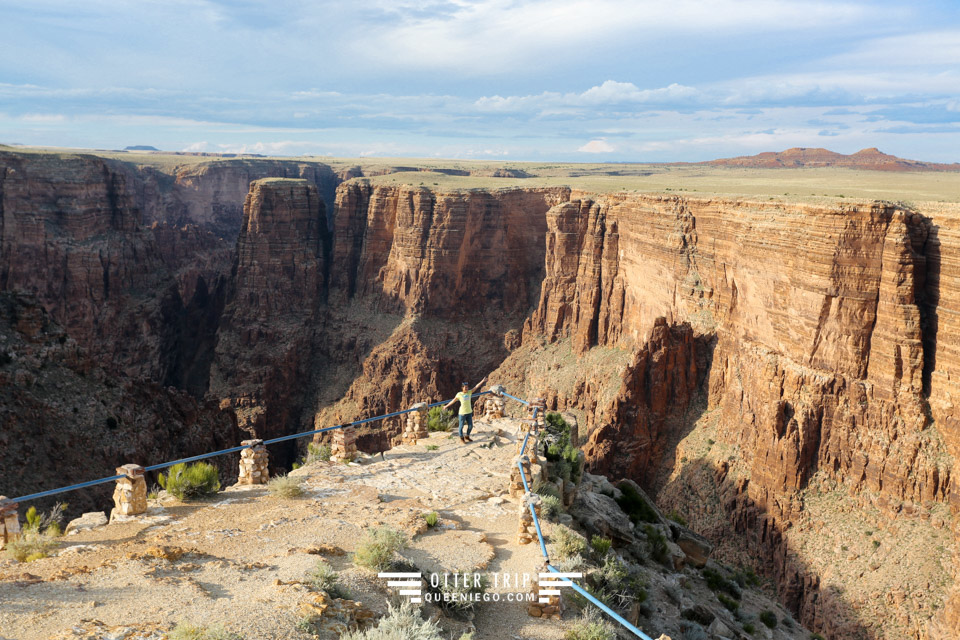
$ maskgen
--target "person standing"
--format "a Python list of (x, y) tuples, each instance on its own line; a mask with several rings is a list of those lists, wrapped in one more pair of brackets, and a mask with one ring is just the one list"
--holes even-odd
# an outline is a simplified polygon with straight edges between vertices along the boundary
[[(462, 443), (473, 442), (470, 437), (473, 427), (472, 395), (478, 391), (486, 381), (486, 376), (472, 389), (469, 388), (469, 382), (463, 381), (461, 390), (454, 399), (444, 406), (444, 409), (449, 410), (455, 403), (459, 401), (460, 405), (458, 417), (459, 427), (459, 435)], [(464, 426), (467, 425), (466, 436), (464, 433)]]

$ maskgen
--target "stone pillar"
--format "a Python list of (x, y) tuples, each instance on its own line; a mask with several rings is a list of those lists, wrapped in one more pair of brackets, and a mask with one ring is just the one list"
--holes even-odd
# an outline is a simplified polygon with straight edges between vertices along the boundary
[(419, 439), (424, 439), (429, 437), (428, 424), (428, 408), (426, 403), (421, 402), (416, 404), (410, 408), (414, 410), (406, 414), (406, 422), (403, 428), (401, 440), (403, 444), (408, 444), (415, 445)]
[(564, 608), (561, 596), (557, 595), (540, 595), (540, 586), (539, 573), (545, 573), (549, 571), (545, 565), (541, 565), (538, 574), (533, 583), (532, 591), (534, 597), (533, 601), (528, 603), (528, 614), (534, 617), (543, 618), (561, 619)]
[(511, 470), (509, 494), (513, 498), (520, 498), (524, 496), (526, 492), (521, 475), (520, 470), (517, 465), (518, 461), (523, 466), (523, 470), (526, 475), (528, 483), (532, 482), (530, 459), (525, 455), (514, 458)]
[(496, 385), (490, 388), (491, 394), (485, 397), (484, 407), (485, 411), (484, 415), (486, 419), (496, 419), (503, 418), (505, 414), (505, 399), (503, 395), (505, 388), (501, 385)]
[(338, 462), (351, 462), (357, 457), (356, 436), (355, 427), (348, 427), (334, 430), (331, 445), (331, 461)]
[(530, 505), (533, 505), (535, 511), (538, 519), (541, 517), (541, 495), (530, 493), (526, 493), (521, 501), (519, 515), (519, 524), (517, 536), (517, 544), (526, 545), (538, 540), (533, 517), (530, 510)]
[[(539, 397), (530, 401), (528, 408), (530, 414), (530, 418), (534, 420), (534, 425), (537, 430), (544, 428), (545, 424), (546, 408), (546, 399), (543, 397)], [(536, 409), (536, 418), (533, 418), (534, 409)]]
[(111, 519), (115, 516), (132, 516), (145, 513), (147, 509), (147, 490), (144, 467), (136, 464), (127, 464), (116, 468), (116, 474), (125, 476), (117, 481), (113, 497), (115, 506), (111, 514)]
[[(538, 442), (539, 440), (537, 432), (531, 430), (529, 437), (522, 433), (523, 437), (518, 437), (516, 443), (516, 451), (517, 455), (526, 455), (530, 460), (531, 464), (535, 465), (539, 464), (538, 451)], [(523, 450), (525, 438), (526, 440), (526, 448)]]
[(240, 454), (238, 485), (253, 485), (266, 484), (269, 479), (269, 456), (262, 439), (242, 440), (241, 445), (248, 448), (243, 449)]
[(4, 496), (0, 496), (0, 549), (3, 549), (8, 543), (12, 542), (20, 537), (21, 529), (18, 514), (18, 504), (10, 500)]

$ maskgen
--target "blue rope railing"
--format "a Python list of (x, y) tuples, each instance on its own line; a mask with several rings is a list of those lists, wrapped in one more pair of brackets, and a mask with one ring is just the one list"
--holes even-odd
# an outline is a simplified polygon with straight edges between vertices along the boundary
[[(580, 586), (567, 579), (562, 583), (572, 588), (589, 601), (622, 625), (629, 631), (643, 640), (652, 640), (652, 638), (625, 619), (608, 606)], [(551, 564), (538, 518), (533, 504), (527, 503), (533, 519), (542, 553), (548, 570), (554, 573), (561, 574), (563, 573)], [(521, 463), (518, 459), (517, 463), (525, 491), (529, 494), (529, 485)], [(530, 431), (528, 431), (520, 451), (521, 456), (525, 454), (529, 439)], [(538, 412), (535, 407), (533, 415), (535, 421)]]
[[(264, 446), (314, 435), (338, 429), (351, 428), (372, 422), (400, 416), (416, 410), (409, 408), (403, 410), (339, 425), (283, 436), (263, 441)], [(116, 475), (18, 497), (9, 500), (18, 503), (26, 502), (85, 488), (107, 483), (121, 479), (125, 475)], [(212, 452), (143, 467), (145, 471), (154, 471), (164, 469), (182, 463), (193, 462), (238, 452), (250, 447), (241, 445)], [(426, 405), (430, 408), (446, 404), (453, 400), (444, 400)], [(471, 395), (471, 399), (491, 393), (489, 390)]]

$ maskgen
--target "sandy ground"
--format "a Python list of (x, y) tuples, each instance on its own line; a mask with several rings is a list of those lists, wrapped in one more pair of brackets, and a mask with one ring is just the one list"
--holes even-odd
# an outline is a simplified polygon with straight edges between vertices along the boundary
[[(0, 640), (26, 640), (57, 637), (111, 637), (105, 634), (84, 636), (97, 620), (107, 628), (133, 624), (167, 629), (184, 620), (201, 625), (219, 623), (247, 638), (311, 638), (296, 628), (301, 615), (297, 608), (312, 595), (299, 584), (322, 557), (331, 563), (354, 598), (379, 614), (385, 612), (389, 595), (383, 582), (369, 571), (353, 567), (350, 556), (366, 528), (386, 523), (414, 534), (404, 556), (427, 571), (484, 570), (502, 601), (480, 604), (473, 620), (440, 620), (453, 638), (476, 625), (475, 639), (561, 638), (568, 621), (546, 621), (528, 617), (524, 604), (506, 600), (519, 590), (512, 585), (525, 574), (534, 576), (541, 562), (538, 545), (516, 545), (517, 507), (506, 495), (510, 466), (515, 450), (513, 420), (505, 419), (486, 424), (478, 421), (474, 444), (466, 446), (442, 432), (415, 446), (402, 446), (354, 465), (317, 462), (290, 474), (302, 478), (308, 493), (302, 498), (282, 499), (261, 488), (224, 491), (203, 502), (151, 501), (150, 513), (134, 522), (116, 524), (64, 537), (57, 556), (24, 564), (0, 562)], [(435, 528), (423, 532), (422, 513), (437, 510), (441, 520)], [(493, 437), (498, 428), (505, 436)]]

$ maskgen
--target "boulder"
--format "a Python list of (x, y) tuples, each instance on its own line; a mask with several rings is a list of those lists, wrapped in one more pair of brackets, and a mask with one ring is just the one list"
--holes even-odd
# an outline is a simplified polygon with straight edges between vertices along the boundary
[(680, 525), (672, 522), (670, 526), (673, 540), (686, 556), (686, 562), (692, 566), (698, 568), (703, 568), (707, 563), (712, 552), (713, 546), (707, 539)]
[(81, 531), (97, 528), (108, 524), (108, 519), (105, 512), (86, 512), (81, 517), (70, 521), (67, 525), (65, 530), (65, 534), (70, 535), (78, 533)]
[(582, 524), (588, 533), (592, 535), (599, 535), (610, 539), (619, 545), (629, 545), (634, 541), (633, 524), (613, 499), (606, 495), (582, 490), (577, 493), (575, 500), (569, 510), (570, 515)]
[(709, 626), (707, 630), (710, 633), (721, 638), (733, 639), (737, 636), (731, 631), (727, 625), (718, 618), (716, 618)]

